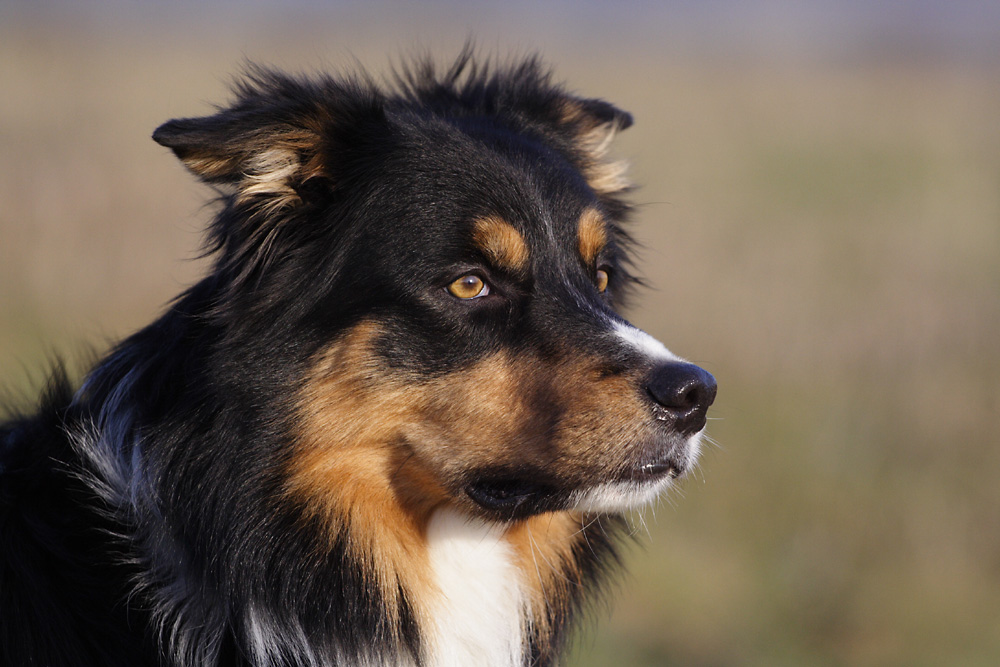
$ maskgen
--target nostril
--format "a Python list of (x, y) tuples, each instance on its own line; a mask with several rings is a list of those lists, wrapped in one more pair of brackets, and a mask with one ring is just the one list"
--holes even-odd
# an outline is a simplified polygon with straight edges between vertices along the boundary
[(704, 393), (704, 389), (701, 385), (696, 385), (687, 390), (684, 394), (680, 403), (682, 407), (686, 407), (688, 408), (696, 406), (702, 402), (702, 397)]
[(714, 401), (717, 390), (715, 379), (710, 373), (692, 364), (680, 362), (671, 362), (655, 367), (650, 375), (646, 387), (651, 397), (674, 416), (676, 429), (685, 434), (696, 432), (704, 427), (708, 408)]

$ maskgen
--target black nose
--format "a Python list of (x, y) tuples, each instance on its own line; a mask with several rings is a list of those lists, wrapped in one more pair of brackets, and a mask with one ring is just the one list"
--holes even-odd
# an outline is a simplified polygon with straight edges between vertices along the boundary
[(710, 373), (692, 364), (680, 362), (672, 362), (658, 366), (650, 373), (646, 386), (650, 396), (673, 416), (675, 429), (683, 435), (691, 435), (702, 429), (706, 422), (708, 409), (715, 399), (717, 390), (716, 381)]

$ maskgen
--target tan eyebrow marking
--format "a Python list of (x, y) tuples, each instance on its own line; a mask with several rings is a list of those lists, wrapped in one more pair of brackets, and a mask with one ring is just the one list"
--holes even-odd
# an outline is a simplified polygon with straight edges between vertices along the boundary
[(487, 216), (476, 221), (474, 231), (473, 239), (476, 245), (482, 250), (489, 260), (499, 267), (518, 272), (523, 272), (528, 268), (529, 252), (527, 244), (521, 233), (505, 220), (495, 216)]
[(606, 224), (602, 215), (595, 208), (588, 208), (582, 214), (578, 223), (578, 246), (580, 254), (588, 266), (593, 265), (601, 251), (606, 245), (608, 240)]

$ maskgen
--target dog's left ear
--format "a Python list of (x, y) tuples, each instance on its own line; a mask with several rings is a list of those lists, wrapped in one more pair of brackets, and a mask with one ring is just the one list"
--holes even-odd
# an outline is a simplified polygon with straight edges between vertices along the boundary
[(630, 114), (600, 99), (582, 99), (566, 95), (561, 101), (558, 109), (560, 126), (569, 130), (575, 150), (582, 160), (584, 174), (591, 188), (600, 195), (614, 195), (628, 190), (631, 186), (625, 175), (628, 165), (624, 160), (608, 160), (609, 148), (617, 133), (631, 126), (634, 120)]

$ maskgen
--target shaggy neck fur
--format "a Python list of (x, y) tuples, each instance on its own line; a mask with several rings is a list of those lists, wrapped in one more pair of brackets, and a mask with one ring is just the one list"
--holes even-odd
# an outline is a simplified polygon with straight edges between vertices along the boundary
[(523, 665), (526, 603), (512, 547), (504, 538), (504, 528), (466, 517), (448, 509), (435, 511), (428, 527), (427, 539), (432, 574), (437, 590), (433, 616), (434, 627), (428, 639), (427, 664), (434, 667), (515, 667)]

